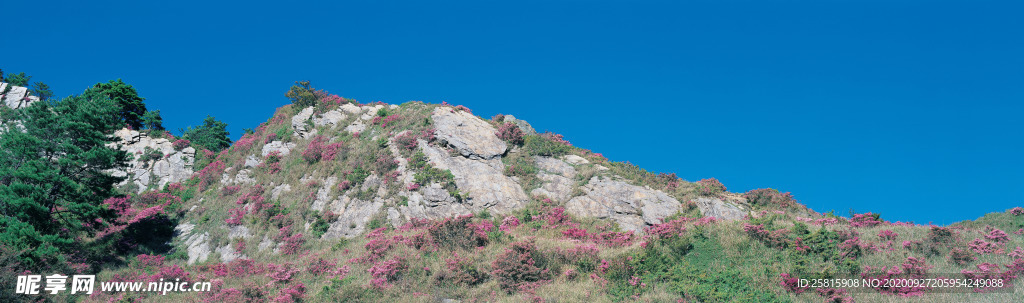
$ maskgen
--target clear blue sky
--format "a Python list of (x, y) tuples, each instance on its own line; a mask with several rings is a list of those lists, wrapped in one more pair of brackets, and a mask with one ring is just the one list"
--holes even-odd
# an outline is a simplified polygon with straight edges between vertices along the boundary
[(234, 4), (206, 1), (4, 1), (4, 30), (0, 50), (0, 67), (7, 72), (26, 72), (51, 86), (60, 95), (79, 93), (93, 83), (121, 77), (140, 91), (151, 109), (161, 109), (169, 129), (198, 124), (208, 113), (228, 123), (233, 137), (269, 118), (275, 108), (288, 102), (282, 95), (295, 80), (312, 79), (314, 86), (364, 102), (446, 101), (467, 106), (485, 118), (497, 113), (513, 114), (531, 122), (536, 128), (561, 133), (576, 145), (597, 151), (616, 161), (630, 161), (654, 172), (674, 172), (691, 181), (715, 176), (736, 192), (767, 186), (793, 192), (798, 199), (818, 211), (879, 211), (885, 219), (945, 224), (1024, 204), (1024, 18), (1018, 1), (715, 1), (510, 1), (508, 5), (488, 1), (410, 3), (385, 1), (351, 4), (308, 2), (291, 4), (250, 1)]

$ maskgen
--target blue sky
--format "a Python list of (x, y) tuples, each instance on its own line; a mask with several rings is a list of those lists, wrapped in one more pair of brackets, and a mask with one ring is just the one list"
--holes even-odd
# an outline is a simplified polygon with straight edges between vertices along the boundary
[(765, 186), (793, 192), (800, 201), (819, 211), (875, 211), (890, 220), (945, 224), (1024, 204), (1024, 55), (1022, 5), (1008, 1), (545, 1), (392, 2), (386, 1), (277, 3), (254, 1), (232, 4), (208, 1), (9, 1), (3, 4), (5, 30), (0, 51), (0, 67), (6, 72), (26, 72), (53, 87), (58, 96), (79, 93), (93, 83), (120, 78), (136, 87), (152, 109), (160, 109), (170, 130), (197, 124), (208, 114), (227, 122), (234, 138), (270, 117), (274, 109), (289, 102), (282, 95), (295, 80), (309, 79), (317, 87), (364, 102), (401, 103), (410, 100), (464, 104), (485, 118), (501, 112), (526, 119), (539, 129), (561, 133), (574, 144), (658, 172), (673, 172), (690, 181), (715, 176), (736, 193)]

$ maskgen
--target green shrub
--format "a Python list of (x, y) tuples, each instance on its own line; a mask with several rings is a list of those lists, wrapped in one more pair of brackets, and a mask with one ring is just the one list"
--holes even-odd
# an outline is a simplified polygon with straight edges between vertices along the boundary
[(526, 153), (533, 156), (560, 156), (568, 154), (572, 149), (572, 147), (567, 145), (550, 140), (539, 135), (526, 135), (524, 138), (524, 146), (523, 148)]

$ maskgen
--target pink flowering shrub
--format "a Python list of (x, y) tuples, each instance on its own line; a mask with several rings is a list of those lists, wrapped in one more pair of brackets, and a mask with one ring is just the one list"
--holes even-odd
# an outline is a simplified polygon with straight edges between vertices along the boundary
[(405, 131), (394, 137), (394, 141), (399, 149), (411, 152), (415, 150), (418, 146), (418, 139), (422, 139), (427, 142), (431, 142), (435, 140), (435, 130), (431, 128), (432, 129), (423, 130), (418, 134), (412, 131)]
[(235, 142), (234, 146), (233, 146), (235, 150), (243, 151), (247, 151), (253, 146), (257, 139), (257, 135), (253, 133), (249, 133), (242, 136), (239, 140)]
[(228, 196), (233, 195), (238, 192), (241, 188), (240, 184), (235, 186), (225, 186), (222, 188), (221, 195), (224, 196)]
[(565, 140), (563, 135), (550, 132), (546, 132), (546, 133), (541, 134), (541, 136), (547, 139), (552, 142), (553, 142), (567, 146), (572, 146), (572, 145), (569, 141)]
[(885, 223), (880, 220), (880, 215), (869, 212), (868, 213), (858, 214), (854, 214), (850, 221), (851, 226), (856, 227), (873, 227), (880, 224)]
[(180, 139), (175, 141), (174, 141), (172, 145), (175, 150), (182, 150), (190, 146), (191, 142), (189, 140), (185, 139)]
[(696, 182), (697, 188), (699, 194), (707, 196), (716, 195), (725, 192), (727, 189), (721, 182), (715, 178), (709, 178), (707, 179), (703, 179)]
[(800, 294), (806, 290), (805, 288), (799, 287), (799, 278), (793, 276), (787, 273), (783, 273), (779, 275), (781, 279), (780, 285), (785, 289), (796, 294)]
[(745, 193), (744, 196), (751, 205), (773, 206), (788, 207), (795, 204), (796, 202), (791, 193), (787, 192), (783, 193), (775, 189), (767, 188), (763, 189), (757, 189), (751, 190)]
[(787, 243), (787, 230), (783, 229), (779, 229), (772, 231), (766, 230), (762, 224), (752, 225), (753, 224), (744, 223), (743, 228), (746, 233), (752, 238), (757, 240), (769, 247), (782, 249), (786, 247)]
[(301, 154), (303, 158), (309, 163), (314, 163), (319, 162), (322, 156), (325, 140), (324, 136), (316, 136), (307, 146), (305, 150)]
[(581, 272), (589, 272), (595, 269), (600, 260), (599, 256), (600, 250), (593, 244), (587, 244), (585, 245), (578, 245), (572, 248), (568, 249), (561, 253), (561, 258), (567, 263), (575, 265)]
[(968, 244), (969, 248), (976, 253), (981, 254), (985, 254), (996, 253), (1000, 251), (999, 247), (997, 244), (985, 241), (978, 238), (976, 238)]
[(498, 229), (504, 232), (508, 232), (514, 229), (520, 225), (520, 222), (517, 217), (513, 216), (506, 216), (502, 221)]
[(501, 139), (511, 144), (516, 145), (523, 145), (524, 141), (524, 135), (521, 129), (514, 123), (507, 122), (499, 126), (498, 131), (494, 134)]
[[(1004, 272), (999, 265), (991, 263), (983, 263), (976, 265), (977, 270), (973, 271), (967, 270), (962, 270), (961, 273), (966, 279), (979, 280), (988, 280), (1001, 279), (1005, 280), (1003, 284), (1005, 287), (1010, 285), (1009, 280), (1016, 278), (1016, 273), (1012, 270), (1014, 269), (1011, 265), (1006, 266), (1011, 269)], [(990, 287), (986, 288), (974, 288), (974, 292), (983, 292), (998, 288), (996, 287)]]
[(339, 151), (342, 146), (343, 142), (338, 142), (324, 145), (321, 153), (321, 159), (325, 161), (333, 161), (336, 157)]
[(458, 252), (453, 252), (453, 257), (445, 260), (446, 267), (447, 271), (442, 271), (436, 278), (439, 283), (462, 284), (471, 286), (484, 282), (488, 277), (487, 273), (478, 270), (469, 259), (459, 256)]
[(264, 142), (265, 144), (270, 143), (276, 140), (277, 138), (277, 134), (275, 133), (269, 133), (271, 134), (267, 134), (264, 140)]
[(421, 186), (417, 183), (410, 183), (406, 186), (406, 190), (410, 191), (414, 191), (420, 188)]
[(300, 271), (289, 263), (279, 265), (271, 263), (267, 264), (268, 270), (267, 276), (276, 282), (281, 283), (285, 283), (290, 282), (293, 277)]
[(561, 207), (554, 207), (543, 217), (548, 227), (555, 227), (566, 224), (571, 224), (572, 222), (568, 215), (565, 213), (565, 209)]
[(878, 232), (877, 236), (882, 240), (886, 240), (890, 241), (895, 240), (898, 236), (899, 235), (891, 230), (883, 230)]
[(447, 218), (433, 224), (426, 232), (430, 236), (434, 243), (440, 247), (451, 249), (461, 248), (464, 249), (471, 249), (486, 245), (488, 239), (488, 235), (480, 230), (475, 228), (472, 223), (472, 215), (466, 215), (453, 218)]
[(305, 297), (306, 290), (304, 284), (300, 282), (292, 285), (286, 288), (282, 289), (278, 296), (274, 298), (273, 302), (278, 303), (283, 303), (302, 302)]
[(949, 256), (949, 261), (961, 265), (965, 265), (976, 260), (976, 258), (973, 252), (969, 250), (962, 248), (959, 247), (951, 249)]
[(550, 276), (549, 271), (546, 267), (547, 261), (541, 253), (537, 249), (533, 242), (515, 242), (501, 254), (497, 256), (496, 260), (492, 263), (492, 270), (491, 274), (496, 278), (501, 289), (509, 293), (520, 291), (529, 293), (544, 283), (550, 280)]
[(199, 179), (199, 187), (200, 191), (204, 191), (211, 185), (218, 181), (221, 176), (226, 168), (226, 166), (220, 159), (209, 164), (193, 176)]
[(1009, 213), (1015, 216), (1019, 216), (1024, 215), (1024, 208), (1020, 207), (1016, 207), (1009, 210)]
[(305, 241), (302, 233), (298, 233), (292, 235), (281, 238), (282, 244), (280, 252), (284, 255), (289, 255), (297, 253)]
[(391, 283), (399, 279), (402, 272), (409, 268), (405, 261), (405, 260), (399, 257), (396, 257), (389, 260), (376, 263), (366, 271), (372, 275), (371, 284), (374, 288), (381, 289), (386, 289), (391, 287)]
[(1008, 234), (1003, 231), (990, 226), (988, 226), (985, 230), (987, 234), (983, 235), (987, 240), (992, 241), (998, 243), (1005, 243), (1010, 241)]
[(229, 225), (235, 226), (243, 224), (243, 218), (246, 213), (245, 207), (236, 207), (238, 208), (233, 208), (228, 211), (229, 217), (224, 221)]
[(885, 282), (894, 279), (919, 279), (926, 278), (927, 271), (933, 267), (926, 264), (923, 258), (908, 257), (905, 262), (900, 266), (894, 266), (890, 268), (865, 266), (861, 274), (861, 277), (868, 280), (869, 285), (879, 285), (879, 287), (872, 287), (880, 292), (894, 294), (904, 297), (919, 296), (923, 294), (928, 288), (923, 286), (905, 285), (896, 285)]
[(162, 266), (165, 259), (165, 257), (160, 255), (151, 255), (141, 254), (136, 257), (136, 265), (142, 268), (157, 267)]
[(1023, 249), (1020, 247), (1016, 247), (1012, 252), (1008, 253), (1008, 256), (1012, 258), (1024, 258), (1024, 249)]

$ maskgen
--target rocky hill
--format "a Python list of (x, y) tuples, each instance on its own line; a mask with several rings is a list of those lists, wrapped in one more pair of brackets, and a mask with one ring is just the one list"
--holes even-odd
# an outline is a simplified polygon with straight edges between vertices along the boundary
[[(1024, 273), (1024, 210), (1018, 208), (945, 227), (886, 221), (877, 214), (820, 214), (801, 205), (790, 194), (767, 188), (733, 194), (714, 178), (691, 182), (666, 173), (656, 174), (627, 163), (609, 161), (599, 153), (573, 146), (562, 135), (536, 132), (530, 124), (507, 114), (483, 119), (466, 107), (413, 101), (402, 104), (363, 104), (319, 91), (307, 91), (316, 97), (306, 103), (298, 97), (224, 151), (214, 152), (173, 137), (156, 138), (127, 128), (116, 132), (116, 146), (132, 155), (127, 169), (110, 172), (127, 179), (118, 186), (126, 196), (108, 199), (105, 204), (123, 214), (118, 239), (123, 252), (101, 267), (100, 280), (135, 281), (178, 279), (196, 282), (213, 281), (213, 291), (202, 293), (102, 293), (78, 299), (97, 301), (306, 302), (580, 302), (732, 302), (1014, 301), (1018, 274)], [(800, 287), (795, 278), (858, 278), (882, 280), (896, 276), (1002, 278), (1008, 285), (955, 292), (929, 287), (879, 287), (856, 290)], [(114, 237), (115, 233), (101, 233), (97, 238)]]

